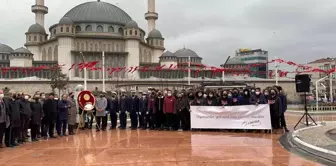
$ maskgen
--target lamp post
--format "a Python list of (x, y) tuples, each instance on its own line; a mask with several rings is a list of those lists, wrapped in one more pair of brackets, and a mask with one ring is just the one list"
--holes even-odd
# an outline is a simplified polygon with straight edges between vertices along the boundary
[(105, 53), (103, 50), (102, 55), (102, 72), (103, 70), (102, 74), (102, 78), (103, 80), (102, 81), (103, 87), (102, 91), (105, 92)]
[(87, 90), (87, 69), (85, 64), (85, 60), (84, 56), (82, 52), (80, 52), (81, 58), (82, 58), (82, 62), (84, 66), (84, 90)]
[(320, 110), (319, 109), (318, 100), (319, 96), (318, 98), (318, 83), (326, 79), (328, 76), (326, 76), (316, 81), (315, 86), (316, 84), (316, 89), (315, 87), (316, 91), (316, 97), (315, 95), (316, 99), (316, 111)]

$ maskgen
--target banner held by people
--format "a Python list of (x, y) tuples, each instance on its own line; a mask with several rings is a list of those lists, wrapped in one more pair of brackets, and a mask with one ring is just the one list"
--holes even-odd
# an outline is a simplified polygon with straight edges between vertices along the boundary
[(191, 106), (191, 128), (194, 129), (267, 129), (272, 129), (271, 124), (270, 109), (268, 104), (262, 104), (260, 105), (254, 105), (232, 106)]

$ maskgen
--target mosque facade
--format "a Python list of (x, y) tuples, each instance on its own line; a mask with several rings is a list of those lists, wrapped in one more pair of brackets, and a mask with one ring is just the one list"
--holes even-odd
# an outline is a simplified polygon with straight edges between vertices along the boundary
[[(0, 67), (21, 68), (44, 66), (53, 66), (57, 64), (62, 65), (62, 72), (68, 75), (71, 80), (78, 80), (84, 78), (84, 72), (77, 68), (69, 71), (73, 64), (78, 64), (84, 62), (99, 61), (97, 68), (102, 68), (102, 59), (104, 56), (105, 64), (105, 68), (114, 67), (140, 67), (147, 66), (152, 67), (165, 65), (167, 67), (173, 64), (187, 69), (189, 61), (191, 70), (199, 70), (202, 59), (192, 50), (185, 48), (180, 49), (173, 53), (169, 51), (165, 51), (165, 40), (162, 34), (155, 26), (159, 16), (155, 9), (155, 0), (148, 0), (148, 10), (144, 15), (148, 25), (146, 30), (142, 29), (125, 11), (114, 5), (100, 0), (82, 3), (68, 11), (64, 16), (60, 18), (59, 22), (47, 28), (45, 26), (45, 16), (49, 11), (44, 0), (36, 0), (36, 3), (30, 8), (35, 15), (35, 23), (29, 27), (25, 34), (26, 38), (25, 46), (14, 50), (9, 46), (5, 44), (0, 44)], [(158, 78), (170, 78), (174, 79), (187, 77), (189, 73), (178, 70), (170, 70), (166, 69), (161, 71), (142, 71), (138, 70), (133, 72), (112, 72), (105, 70), (105, 79), (127, 79), (131, 80), (144, 79), (153, 77)], [(30, 77), (34, 76), (40, 78), (49, 79), (53, 76), (49, 70), (44, 70), (24, 74), (17, 70), (12, 70), (1, 76), (2, 79), (13, 79), (21, 77)], [(87, 76), (89, 80), (98, 80), (103, 78), (103, 71), (95, 70), (89, 70)], [(203, 71), (203, 77), (214, 77), (215, 75), (209, 71)], [(192, 72), (191, 77), (199, 77), (198, 73)]]

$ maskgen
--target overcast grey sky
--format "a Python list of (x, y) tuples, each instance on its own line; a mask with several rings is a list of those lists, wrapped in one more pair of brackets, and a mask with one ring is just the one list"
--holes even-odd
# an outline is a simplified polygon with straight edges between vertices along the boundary
[[(335, 57), (334, 53), (336, 41), (336, 0), (156, 0), (156, 9), (159, 14), (159, 18), (157, 21), (157, 27), (162, 33), (166, 40), (166, 49), (172, 51), (185, 47), (194, 50), (200, 56), (204, 58), (203, 63), (210, 65), (218, 65), (222, 63), (228, 55), (233, 55), (235, 50), (239, 48), (261, 48), (269, 51), (269, 55), (271, 59), (275, 56), (282, 59), (294, 61), (298, 63), (305, 63), (318, 58), (325, 57)], [(34, 23), (35, 16), (31, 11), (31, 7), (35, 2), (35, 0), (0, 0), (0, 15), (1, 19), (0, 38), (0, 43), (4, 43), (9, 45), (14, 48), (23, 46), (25, 39), (25, 33), (28, 29), (30, 25)], [(147, 30), (147, 25), (143, 15), (147, 10), (147, 0), (101, 0), (109, 3), (116, 4), (130, 15), (139, 25), (142, 29)], [(45, 0), (45, 4), (49, 8), (49, 12), (45, 18), (47, 27), (57, 23), (65, 13), (78, 4), (89, 1), (90, 0)]]

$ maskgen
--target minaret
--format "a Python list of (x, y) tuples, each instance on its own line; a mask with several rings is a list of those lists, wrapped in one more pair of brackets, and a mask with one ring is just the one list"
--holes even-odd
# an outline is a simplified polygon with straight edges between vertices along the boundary
[(31, 7), (33, 13), (35, 13), (35, 19), (36, 23), (44, 27), (44, 23), (45, 19), (44, 20), (44, 15), (48, 13), (48, 9), (45, 5), (44, 7), (44, 0), (36, 0), (36, 4)]
[(155, 22), (158, 18), (158, 13), (155, 12), (155, 0), (148, 0), (148, 11), (149, 12), (145, 13), (145, 18), (148, 22), (148, 33), (152, 31), (154, 28), (155, 30)]

